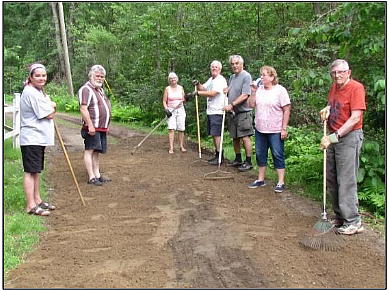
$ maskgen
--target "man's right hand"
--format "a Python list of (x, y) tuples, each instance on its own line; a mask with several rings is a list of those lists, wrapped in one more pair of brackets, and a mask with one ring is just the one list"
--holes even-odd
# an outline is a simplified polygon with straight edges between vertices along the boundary
[(197, 91), (196, 91), (189, 93), (185, 94), (185, 100), (186, 102), (190, 100), (192, 98), (193, 98), (197, 95), (198, 95)]
[(165, 113), (168, 118), (169, 118), (173, 115), (172, 114), (169, 110), (170, 109), (165, 109)]
[(320, 115), (321, 121), (327, 120), (329, 116), (330, 112), (330, 106), (327, 106), (320, 111)]

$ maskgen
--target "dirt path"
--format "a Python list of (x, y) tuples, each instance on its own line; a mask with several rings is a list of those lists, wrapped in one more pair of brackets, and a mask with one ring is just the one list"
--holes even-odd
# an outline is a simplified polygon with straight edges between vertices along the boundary
[[(51, 200), (58, 207), (47, 220), (48, 230), (42, 237), (38, 246), (29, 256), (26, 262), (10, 273), (5, 288), (385, 288), (385, 242), (369, 229), (365, 233), (345, 238), (343, 250), (335, 252), (312, 251), (303, 248), (298, 244), (304, 234), (310, 230), (320, 215), (320, 205), (296, 196), (288, 191), (282, 194), (275, 194), (270, 185), (257, 189), (248, 189), (246, 185), (255, 178), (256, 172), (237, 173), (233, 168), (222, 167), (234, 173), (234, 180), (204, 180), (203, 174), (217, 169), (203, 162), (192, 162), (199, 159), (196, 150), (190, 150), (186, 153), (167, 154), (167, 136), (151, 136), (133, 156), (130, 151), (145, 136), (119, 127), (112, 127), (111, 135), (123, 137), (111, 144), (107, 155), (102, 156), (101, 167), (104, 174), (112, 178), (112, 182), (100, 187), (86, 185), (86, 173), (82, 159), (82, 141), (79, 135), (79, 127), (61, 122), (59, 126), (87, 206), (82, 205), (65, 160), (58, 144), (50, 149), (47, 176), (52, 191)], [(211, 156), (203, 155), (205, 160)]]

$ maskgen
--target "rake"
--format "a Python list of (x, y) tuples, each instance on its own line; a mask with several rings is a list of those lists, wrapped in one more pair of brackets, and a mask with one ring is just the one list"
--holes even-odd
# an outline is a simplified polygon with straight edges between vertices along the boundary
[(79, 194), (80, 198), (82, 202), (83, 206), (86, 206), (84, 199), (82, 194), (76, 177), (72, 166), (65, 146), (61, 135), (59, 130), (55, 121), (54, 120), (54, 125), (57, 136), (61, 146), (63, 152), (73, 178), (73, 180), (75, 184)]
[[(196, 160), (192, 162), (189, 166), (190, 166), (195, 163), (200, 161), (203, 162), (207, 162), (207, 161), (202, 159), (201, 144), (200, 129), (199, 112), (198, 100), (198, 96), (196, 93), (195, 98), (196, 116), (197, 126), (197, 130), (198, 148), (198, 153), (199, 159)], [(198, 87), (194, 86), (195, 92), (197, 92), (197, 88)]]
[[(332, 251), (336, 250), (342, 246), (340, 235), (338, 233), (335, 228), (328, 219), (326, 209), (326, 167), (327, 153), (325, 148), (323, 151), (323, 211), (319, 220), (315, 224), (311, 233), (306, 235), (299, 243), (305, 247), (317, 250), (319, 249), (323, 250)], [(324, 120), (323, 129), (325, 137), (326, 135), (327, 120)]]
[[(168, 118), (166, 115), (165, 118), (160, 121), (143, 139), (135, 146), (134, 145), (132, 152), (131, 150), (131, 155), (133, 155), (141, 146), (151, 135), (154, 131), (164, 123)], [(183, 102), (180, 102), (173, 110), (173, 111), (180, 107), (181, 106)]]
[(231, 179), (233, 179), (234, 175), (230, 172), (226, 171), (222, 171), (220, 168), (221, 164), (221, 160), (223, 151), (222, 152), (223, 146), (224, 127), (225, 119), (225, 111), (223, 111), (222, 125), (221, 132), (221, 136), (219, 149), (218, 164), (218, 168), (216, 171), (210, 172), (204, 175), (204, 179), (209, 180)]

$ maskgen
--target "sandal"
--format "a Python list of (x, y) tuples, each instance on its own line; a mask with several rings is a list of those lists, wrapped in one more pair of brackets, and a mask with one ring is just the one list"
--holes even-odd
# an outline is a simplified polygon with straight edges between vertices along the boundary
[(27, 213), (31, 215), (48, 216), (50, 215), (50, 211), (42, 209), (41, 207), (37, 206), (36, 206), (29, 211)]
[(186, 153), (188, 151), (186, 149), (182, 147), (181, 150), (182, 153)]
[(98, 179), (100, 182), (104, 183), (112, 181), (110, 178), (106, 177), (105, 177), (101, 175)]
[(55, 210), (56, 208), (55, 206), (47, 202), (42, 201), (39, 205), (38, 203), (38, 207), (39, 207), (45, 210)]
[(169, 150), (169, 154), (174, 154), (174, 151), (173, 150)]

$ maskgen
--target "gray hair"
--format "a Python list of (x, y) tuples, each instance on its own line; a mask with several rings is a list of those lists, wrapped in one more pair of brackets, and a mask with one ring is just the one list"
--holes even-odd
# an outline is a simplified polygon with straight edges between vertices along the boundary
[(210, 68), (212, 68), (213, 65), (215, 65), (219, 67), (221, 69), (222, 69), (222, 65), (220, 61), (216, 60), (212, 61), (212, 63), (210, 64)]
[(229, 63), (231, 63), (233, 59), (238, 59), (239, 61), (239, 63), (243, 64), (244, 62), (243, 58), (239, 55), (231, 55), (229, 58)]
[(344, 70), (349, 70), (349, 65), (347, 61), (342, 59), (335, 59), (337, 60), (333, 61), (330, 67), (330, 70), (334, 67), (338, 66), (342, 66)]
[(104, 74), (104, 76), (106, 75), (106, 71), (103, 66), (99, 65), (93, 65), (90, 70), (88, 74), (88, 77), (91, 78), (96, 72), (100, 72)]
[(172, 78), (177, 78), (177, 83), (178, 81), (178, 77), (175, 72), (170, 72), (168, 76), (168, 81)]

